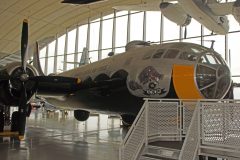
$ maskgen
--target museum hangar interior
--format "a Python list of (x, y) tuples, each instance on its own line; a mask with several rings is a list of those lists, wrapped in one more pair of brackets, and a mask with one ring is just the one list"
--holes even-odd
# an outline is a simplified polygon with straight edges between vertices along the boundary
[[(0, 121), (0, 159), (6, 160), (13, 159), (47, 160), (55, 158), (62, 160), (69, 159), (94, 160), (128, 160), (132, 159), (147, 160), (171, 160), (176, 159), (189, 160), (194, 159), (235, 160), (240, 159), (240, 127), (240, 107), (238, 99), (240, 99), (240, 77), (239, 52), (240, 48), (238, 44), (240, 33), (237, 10), (240, 5), (239, 0), (180, 1), (142, 0), (100, 0), (96, 1), (78, 0), (54, 0), (50, 1), (42, 0), (2, 0), (0, 4)], [(221, 31), (214, 27), (215, 24), (225, 29)], [(230, 15), (226, 10), (231, 7)], [(220, 8), (222, 4), (225, 9)], [(222, 13), (217, 15), (217, 11)]]

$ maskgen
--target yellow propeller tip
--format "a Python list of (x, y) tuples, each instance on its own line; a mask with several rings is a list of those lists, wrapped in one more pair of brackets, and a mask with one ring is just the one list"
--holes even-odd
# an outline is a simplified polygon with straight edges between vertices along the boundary
[(18, 136), (18, 138), (20, 141), (24, 140), (24, 136)]
[(77, 78), (77, 84), (80, 84), (81, 83), (81, 79), (79, 78)]
[(24, 19), (23, 22), (28, 23), (28, 20), (26, 19)]

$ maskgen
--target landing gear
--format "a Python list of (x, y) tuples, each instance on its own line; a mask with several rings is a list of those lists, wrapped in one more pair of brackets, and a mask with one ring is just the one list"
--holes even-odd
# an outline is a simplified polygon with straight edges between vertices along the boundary
[(12, 114), (11, 123), (11, 131), (14, 132), (18, 131), (19, 129), (19, 112), (18, 111), (14, 111)]
[(127, 127), (133, 124), (134, 121), (136, 116), (132, 115), (122, 114), (124, 115), (121, 115), (123, 126)]
[(90, 112), (82, 110), (74, 110), (74, 115), (75, 119), (77, 119), (79, 121), (85, 121), (89, 118)]

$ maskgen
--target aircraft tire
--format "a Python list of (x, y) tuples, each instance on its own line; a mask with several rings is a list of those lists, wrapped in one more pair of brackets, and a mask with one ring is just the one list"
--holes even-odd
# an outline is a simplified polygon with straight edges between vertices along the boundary
[(85, 121), (89, 118), (90, 112), (82, 110), (74, 110), (74, 116), (76, 120), (81, 121)]
[(11, 123), (11, 131), (14, 132), (19, 130), (19, 121), (18, 123), (19, 119), (19, 112), (18, 111), (14, 111), (12, 114)]
[(2, 110), (0, 110), (0, 132), (3, 132), (4, 130), (4, 115)]
[(123, 126), (129, 127), (128, 126), (132, 125), (136, 117), (137, 116), (124, 114), (122, 115), (121, 116), (122, 122)]

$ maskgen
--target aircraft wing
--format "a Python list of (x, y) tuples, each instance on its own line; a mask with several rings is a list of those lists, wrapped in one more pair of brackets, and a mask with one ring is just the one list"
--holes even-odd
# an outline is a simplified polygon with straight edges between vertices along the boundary
[(210, 8), (214, 14), (220, 16), (232, 14), (233, 10), (233, 6), (235, 2), (228, 2), (224, 3), (209, 3), (208, 6)]
[(158, 2), (150, 3), (136, 4), (128, 5), (116, 6), (112, 7), (117, 10), (121, 10), (134, 11), (160, 11), (159, 4), (160, 6), (160, 1)]
[(105, 87), (110, 88), (116, 86), (122, 85), (126, 85), (126, 79), (122, 78), (113, 78), (108, 80), (94, 81), (87, 81), (83, 82), (80, 86), (80, 89), (85, 89), (100, 88), (107, 88)]
[[(133, 4), (118, 6), (114, 6), (113, 8), (117, 10), (121, 10), (136, 11), (160, 11), (160, 3), (163, 1), (159, 0), (154, 0), (156, 1), (153, 1), (145, 3)], [(177, 0), (166, 0), (163, 2), (168, 2), (175, 1)]]
[(88, 79), (82, 82), (80, 79), (71, 77), (57, 76), (38, 76), (37, 78), (38, 82), (37, 87), (37, 94), (40, 95), (52, 95), (56, 96), (63, 95), (71, 94), (77, 91), (87, 89), (91, 89), (96, 90), (100, 89), (102, 90), (116, 87), (126, 85), (126, 79), (122, 78), (114, 78), (106, 80), (92, 81), (94, 80)]

